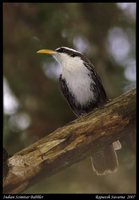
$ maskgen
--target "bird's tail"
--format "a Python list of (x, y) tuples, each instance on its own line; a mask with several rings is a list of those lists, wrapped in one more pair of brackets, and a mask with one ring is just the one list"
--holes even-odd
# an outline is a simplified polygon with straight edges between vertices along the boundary
[(112, 173), (116, 171), (118, 166), (118, 159), (117, 157), (116, 150), (119, 150), (121, 147), (121, 145), (119, 141), (117, 141), (112, 144), (108, 146), (104, 147), (104, 149), (100, 150), (97, 152), (95, 152), (91, 158), (93, 170), (95, 171), (97, 175), (108, 175), (106, 174)]

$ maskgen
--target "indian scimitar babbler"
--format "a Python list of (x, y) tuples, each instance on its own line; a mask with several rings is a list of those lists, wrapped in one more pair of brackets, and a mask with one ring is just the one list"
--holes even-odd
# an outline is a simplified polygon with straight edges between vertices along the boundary
[[(61, 66), (62, 68), (62, 72), (59, 78), (59, 81), (62, 92), (75, 115), (78, 117), (84, 114), (88, 113), (96, 108), (104, 105), (108, 100), (105, 90), (102, 84), (102, 82), (93, 65), (82, 53), (73, 49), (66, 47), (60, 47), (55, 50), (42, 49), (36, 52), (41, 53), (48, 54), (52, 55)], [(93, 168), (97, 175), (105, 175), (109, 173), (115, 172), (118, 166), (118, 160), (116, 150), (120, 149), (121, 145), (119, 141), (116, 141), (112, 144), (108, 145), (96, 152), (92, 154), (91, 160)]]

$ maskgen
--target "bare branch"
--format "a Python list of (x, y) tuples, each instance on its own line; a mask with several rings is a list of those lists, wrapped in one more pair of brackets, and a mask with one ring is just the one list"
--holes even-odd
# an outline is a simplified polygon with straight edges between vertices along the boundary
[(104, 146), (113, 142), (118, 139), (123, 137), (135, 130), (136, 112), (136, 90), (132, 90), (107, 103), (104, 107), (96, 109), (95, 111), (79, 118), (63, 127), (56, 130), (47, 136), (38, 141), (25, 149), (19, 152), (14, 155), (8, 160), (9, 168), (9, 172), (4, 182), (4, 193), (20, 193), (30, 186), (43, 177), (47, 177), (83, 159)]

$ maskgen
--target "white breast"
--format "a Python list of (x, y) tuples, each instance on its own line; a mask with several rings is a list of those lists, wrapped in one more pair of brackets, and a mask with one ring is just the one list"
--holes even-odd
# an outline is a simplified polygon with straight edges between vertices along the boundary
[(78, 57), (72, 57), (72, 58), (67, 55), (63, 55), (62, 60), (61, 58), (60, 63), (62, 66), (62, 77), (66, 80), (68, 87), (72, 92), (78, 103), (79, 103), (82, 105), (83, 105), (90, 101), (94, 98), (93, 92), (90, 89), (90, 87), (91, 83), (95, 84), (89, 75), (90, 74), (89, 70), (85, 67), (82, 60)]

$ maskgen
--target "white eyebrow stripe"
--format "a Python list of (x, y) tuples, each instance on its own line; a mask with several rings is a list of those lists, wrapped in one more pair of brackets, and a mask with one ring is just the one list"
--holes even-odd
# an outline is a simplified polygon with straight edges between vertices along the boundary
[(56, 51), (62, 48), (75, 52), (80, 53), (80, 52), (74, 49), (66, 47), (59, 47), (61, 48), (57, 48)]

